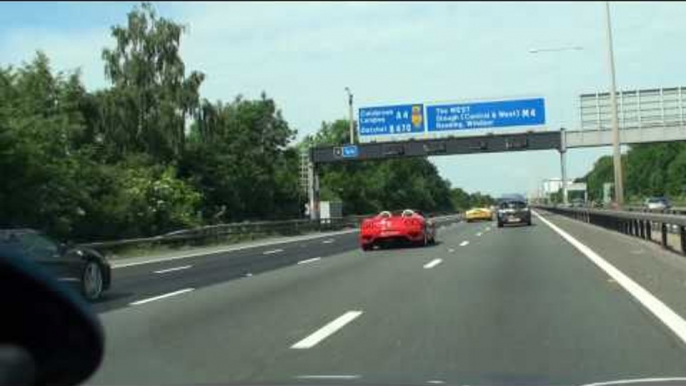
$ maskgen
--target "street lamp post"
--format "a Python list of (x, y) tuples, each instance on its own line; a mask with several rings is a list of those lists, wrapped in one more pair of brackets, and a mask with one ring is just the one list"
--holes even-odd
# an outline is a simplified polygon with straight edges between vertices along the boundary
[(353, 95), (349, 88), (345, 86), (345, 91), (346, 91), (348, 95), (349, 115), (349, 128), (350, 132), (349, 136), (350, 140), (350, 144), (354, 144), (354, 126), (353, 105)]
[[(568, 203), (568, 191), (567, 187), (566, 164), (566, 133), (564, 128), (561, 128), (560, 132), (561, 138), (561, 145), (559, 150), (560, 154), (561, 176), (563, 202), (566, 206)], [(533, 54), (550, 52), (573, 51), (579, 51), (584, 49), (580, 46), (562, 46), (564, 47), (541, 48), (533, 48), (528, 51)]]
[(622, 169), (621, 158), (619, 130), (618, 123), (618, 110), (616, 92), (616, 80), (611, 23), (610, 10), (609, 2), (605, 2), (607, 35), (608, 43), (608, 62), (610, 73), (610, 77), (611, 89), (610, 94), (612, 113), (612, 118), (613, 160), (614, 171), (615, 201), (617, 205), (621, 207), (624, 202)]

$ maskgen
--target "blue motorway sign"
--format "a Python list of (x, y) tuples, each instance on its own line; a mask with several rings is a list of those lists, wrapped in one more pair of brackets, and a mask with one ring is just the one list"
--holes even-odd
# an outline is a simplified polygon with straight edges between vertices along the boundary
[(429, 132), (451, 131), (477, 129), (500, 128), (519, 126), (536, 126), (545, 124), (545, 107), (543, 98), (528, 99), (456, 104), (434, 105), (427, 106), (427, 128)]
[(355, 145), (349, 145), (347, 146), (343, 146), (342, 149), (342, 157), (347, 158), (356, 158), (359, 156), (358, 147)]
[(394, 135), (401, 134), (420, 133), (424, 133), (424, 113), (422, 104), (409, 104), (405, 105), (359, 108), (359, 136)]

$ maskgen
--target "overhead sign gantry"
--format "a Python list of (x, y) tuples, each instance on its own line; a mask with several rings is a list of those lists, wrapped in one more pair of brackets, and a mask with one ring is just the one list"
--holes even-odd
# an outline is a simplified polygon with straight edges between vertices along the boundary
[[(611, 144), (608, 113), (609, 93), (580, 95), (580, 130), (546, 130), (545, 98), (535, 97), (469, 102), (418, 103), (359, 108), (358, 131), (359, 144), (310, 148), (308, 188), (312, 219), (318, 219), (319, 185), (317, 165), (328, 163), (390, 159), (394, 158), (539, 150), (556, 150), (560, 153), (562, 180), (566, 180), (565, 155), (568, 148), (607, 146)], [(686, 89), (679, 87), (674, 88), (627, 91), (620, 92), (620, 143), (625, 144), (680, 141), (686, 140)]]

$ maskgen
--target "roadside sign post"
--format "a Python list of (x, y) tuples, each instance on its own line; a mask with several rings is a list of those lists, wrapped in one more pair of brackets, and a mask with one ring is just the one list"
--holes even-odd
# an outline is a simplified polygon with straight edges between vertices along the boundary
[(618, 116), (618, 111), (617, 96), (615, 68), (610, 10), (609, 2), (605, 1), (606, 17), (606, 21), (608, 45), (608, 63), (610, 71), (610, 76), (611, 90), (610, 90), (612, 114), (611, 113), (612, 123), (613, 157), (615, 192), (615, 198), (616, 204), (620, 207), (624, 205), (623, 182), (620, 143)]
[(353, 102), (353, 95), (349, 88), (347, 87), (346, 86), (345, 90), (348, 94), (349, 116), (349, 128), (350, 132), (349, 136), (350, 144), (354, 144), (355, 143), (354, 138), (354, 123)]
[(310, 161), (308, 164), (308, 173), (307, 177), (308, 181), (307, 185), (308, 195), (309, 202), (308, 209), (310, 220), (319, 220), (319, 203), (320, 199), (319, 188), (319, 180), (316, 163), (313, 160), (313, 153), (314, 149), (310, 149)]
[(565, 128), (561, 128), (560, 131), (561, 138), (560, 141), (560, 146), (559, 153), (560, 151), (561, 174), (562, 190), (563, 200), (563, 204), (566, 205), (568, 204), (568, 191), (566, 169), (566, 133)]

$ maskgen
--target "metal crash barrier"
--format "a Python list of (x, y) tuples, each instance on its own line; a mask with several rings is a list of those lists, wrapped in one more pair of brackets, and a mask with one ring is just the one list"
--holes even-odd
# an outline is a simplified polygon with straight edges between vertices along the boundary
[[(536, 206), (540, 209), (591, 224), (632, 236), (651, 241), (658, 241), (664, 248), (673, 249), (669, 244), (669, 235), (674, 234), (678, 236), (678, 245), (681, 253), (686, 255), (686, 215), (618, 210), (593, 209), (587, 208), (574, 208), (554, 206)], [(658, 240), (654, 240), (655, 231), (659, 235)]]

